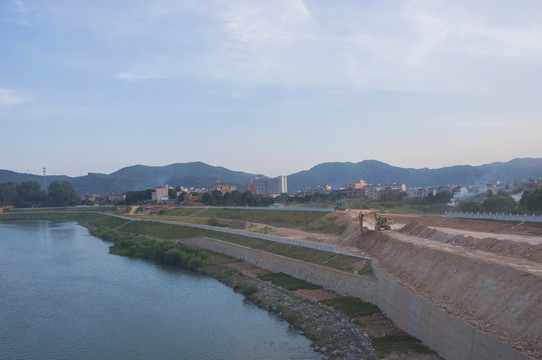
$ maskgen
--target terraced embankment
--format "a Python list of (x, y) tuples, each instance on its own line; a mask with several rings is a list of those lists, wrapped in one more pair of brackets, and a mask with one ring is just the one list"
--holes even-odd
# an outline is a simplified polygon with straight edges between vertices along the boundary
[(422, 341), (447, 359), (507, 359), (542, 358), (542, 264), (523, 258), (512, 256), (505, 256), (441, 242), (413, 235), (421, 234), (428, 229), (418, 228), (415, 232), (412, 225), (404, 230), (411, 236), (400, 232), (370, 232), (357, 238), (357, 246), (372, 257), (378, 280), (378, 304), (397, 325)]

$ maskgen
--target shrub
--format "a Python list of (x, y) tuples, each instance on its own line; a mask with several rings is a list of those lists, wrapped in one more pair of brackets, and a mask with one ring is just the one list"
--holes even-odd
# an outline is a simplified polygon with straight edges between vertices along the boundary
[(250, 296), (258, 291), (258, 288), (256, 284), (252, 283), (243, 283), (240, 285), (241, 291), (245, 296)]

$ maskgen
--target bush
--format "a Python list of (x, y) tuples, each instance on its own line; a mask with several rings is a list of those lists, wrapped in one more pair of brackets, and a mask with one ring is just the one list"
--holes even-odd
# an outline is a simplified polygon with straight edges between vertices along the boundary
[(246, 296), (250, 296), (257, 292), (258, 290), (258, 288), (256, 284), (252, 283), (242, 283), (240, 286), (241, 292)]

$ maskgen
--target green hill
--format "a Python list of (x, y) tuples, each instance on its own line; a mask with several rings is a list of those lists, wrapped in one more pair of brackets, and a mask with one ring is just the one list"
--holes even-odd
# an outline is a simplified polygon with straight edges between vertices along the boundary
[(497, 181), (512, 182), (517, 179), (542, 178), (542, 159), (524, 158), (526, 159), (515, 159), (508, 162), (497, 162), (480, 166), (460, 165), (435, 169), (421, 168), (423, 169), (403, 168), (397, 167), (381, 162), (373, 160), (366, 160), (358, 163), (344, 162), (333, 162), (320, 164), (308, 170), (299, 172), (288, 176), (288, 187), (289, 191), (305, 190), (310, 184), (327, 184), (335, 188), (339, 188), (345, 185), (362, 179), (369, 183), (387, 183), (400, 182), (405, 183), (408, 187), (453, 184), (457, 185), (478, 184)]
[[(517, 179), (542, 178), (542, 159), (525, 158), (512, 160), (508, 162), (497, 162), (480, 166), (460, 165), (435, 169), (418, 169), (397, 167), (374, 160), (366, 160), (358, 163), (344, 162), (333, 162), (320, 164), (308, 170), (302, 171), (288, 176), (288, 191), (293, 192), (307, 189), (307, 185), (316, 184), (329, 184), (335, 189), (362, 179), (369, 183), (383, 183), (400, 182), (405, 183), (408, 187), (452, 184), (453, 185), (469, 185), (495, 181), (512, 182)], [(154, 166), (136, 165), (123, 168), (111, 174), (90, 173), (85, 176), (71, 178), (66, 176), (47, 176), (48, 184), (55, 180), (72, 182), (79, 194), (92, 193), (100, 194), (121, 193), (132, 190), (141, 190), (167, 184), (172, 186), (199, 187), (209, 187), (219, 180), (237, 186), (241, 192), (244, 185), (250, 182), (253, 177), (257, 175), (209, 165), (202, 162), (193, 162), (189, 163), (178, 163), (165, 166)], [(43, 180), (39, 175), (18, 173), (7, 170), (0, 170), (0, 183), (34, 180), (42, 184)]]

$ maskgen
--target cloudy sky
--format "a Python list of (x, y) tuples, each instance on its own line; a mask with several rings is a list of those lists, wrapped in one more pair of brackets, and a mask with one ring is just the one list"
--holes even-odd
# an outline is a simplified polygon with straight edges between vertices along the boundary
[(49, 174), (85, 175), (89, 172), (109, 173), (133, 164), (164, 165), (178, 162), (201, 161), (230, 169), (270, 175), (291, 174), (323, 162), (374, 159), (402, 167), (435, 168), (459, 164), (480, 164), (522, 157), (542, 157), (542, 2), (538, 0), (495, 1), (483, 0), (358, 1), (292, 0), (259, 1), (57, 0), (5, 0), (0, 2), (0, 169), (39, 174), (45, 165)]

